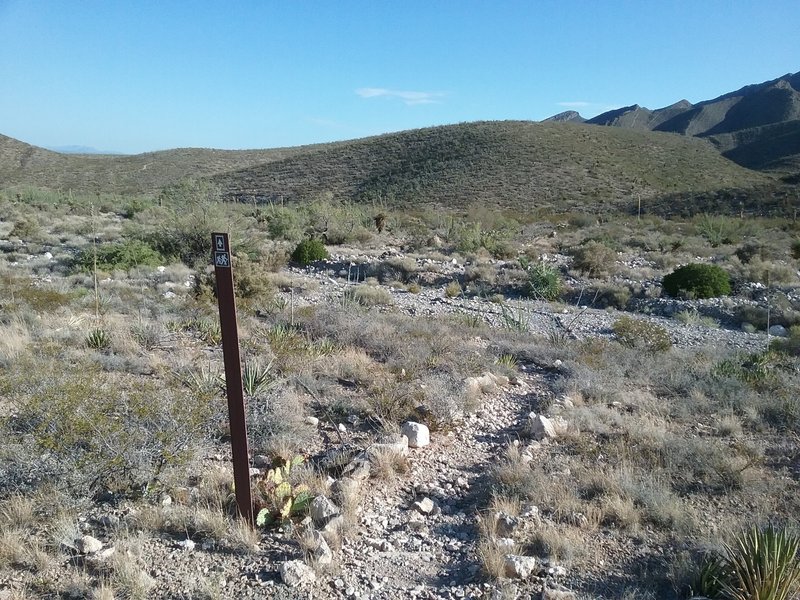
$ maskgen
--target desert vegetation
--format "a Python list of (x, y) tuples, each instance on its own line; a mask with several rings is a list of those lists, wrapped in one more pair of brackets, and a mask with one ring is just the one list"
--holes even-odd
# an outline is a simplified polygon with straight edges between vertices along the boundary
[[(517, 585), (537, 594), (550, 576), (585, 597), (738, 597), (740, 565), (765, 536), (779, 546), (794, 574), (800, 466), (798, 225), (788, 218), (701, 214), (670, 219), (619, 212), (554, 211), (555, 202), (526, 209), (408, 205), (405, 189), (429, 190), (432, 184), (394, 180), (389, 167), (376, 181), (391, 181), (395, 196), (378, 198), (379, 185), (363, 188), (364, 203), (323, 191), (303, 202), (230, 202), (224, 189), (206, 180), (185, 180), (144, 195), (62, 193), (28, 187), (7, 188), (0, 193), (0, 582), (19, 597), (224, 597), (219, 576), (191, 577), (191, 557), (220, 559), (225, 578), (258, 556), (276, 586), (278, 563), (292, 555), (315, 567), (323, 589), (335, 589), (344, 572), (321, 551), (320, 535), (332, 551), (372, 544), (365, 522), (385, 498), (421, 499), (412, 483), (440, 450), (455, 459), (472, 456), (463, 435), (492, 417), (488, 402), (503, 402), (505, 422), (492, 437), (494, 455), (472, 466), (470, 491), (447, 508), (466, 537), (453, 546), (477, 569), (456, 584), (473, 592)], [(209, 263), (211, 231), (231, 232), (245, 390), (259, 527), (253, 532), (234, 518), (220, 332)], [(395, 454), (390, 443), (408, 420), (428, 426), (433, 443), (410, 457)], [(505, 554), (530, 556), (566, 573), (512, 582), (505, 566)], [(310, 504), (318, 497), (334, 498), (342, 517), (335, 528), (309, 522)], [(558, 418), (557, 436), (543, 440), (530, 435), (528, 413)], [(373, 478), (359, 490), (344, 484), (362, 452)], [(172, 577), (156, 565), (177, 549), (192, 548)], [(418, 177), (426, 178), (434, 157), (420, 163)], [(101, 543), (100, 550), (86, 551), (86, 535)], [(468, 155), (464, 139), (464, 165), (489, 159)], [(611, 145), (604, 160), (624, 164)], [(387, 597), (403, 597), (386, 582)]]

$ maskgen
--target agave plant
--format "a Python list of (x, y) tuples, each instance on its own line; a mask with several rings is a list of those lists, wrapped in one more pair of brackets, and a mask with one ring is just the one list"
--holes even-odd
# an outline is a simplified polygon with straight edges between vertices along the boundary
[(106, 329), (96, 328), (90, 331), (85, 338), (85, 342), (88, 347), (93, 349), (100, 350), (108, 349), (111, 345), (111, 335)]

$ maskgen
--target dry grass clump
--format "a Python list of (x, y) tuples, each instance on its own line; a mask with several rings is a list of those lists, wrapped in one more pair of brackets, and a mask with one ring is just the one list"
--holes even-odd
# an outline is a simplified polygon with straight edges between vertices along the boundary
[(362, 284), (345, 290), (344, 298), (349, 301), (353, 302), (366, 307), (391, 305), (393, 302), (390, 292), (384, 288), (367, 284)]
[(399, 475), (407, 474), (410, 470), (409, 462), (407, 458), (392, 448), (374, 448), (370, 450), (370, 460), (372, 467), (370, 474), (378, 479), (391, 480), (395, 478)]
[(610, 274), (616, 268), (617, 252), (605, 244), (597, 241), (589, 241), (570, 251), (573, 257), (573, 266), (578, 270), (585, 273), (591, 277), (598, 277)]

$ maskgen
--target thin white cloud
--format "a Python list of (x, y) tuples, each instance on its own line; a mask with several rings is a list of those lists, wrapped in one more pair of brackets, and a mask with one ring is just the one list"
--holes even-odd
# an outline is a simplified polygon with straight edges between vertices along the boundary
[(566, 102), (558, 102), (556, 105), (569, 108), (580, 108), (585, 107), (592, 106), (592, 103), (587, 102), (583, 101), (570, 101)]
[(417, 105), (439, 103), (445, 95), (443, 92), (400, 91), (381, 88), (360, 88), (355, 90), (356, 94), (363, 98), (379, 98), (379, 97), (402, 100), (406, 105)]

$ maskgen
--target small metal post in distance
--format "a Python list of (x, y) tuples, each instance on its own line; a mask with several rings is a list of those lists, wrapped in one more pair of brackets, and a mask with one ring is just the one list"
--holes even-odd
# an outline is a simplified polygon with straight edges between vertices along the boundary
[(238, 333), (234, 294), (231, 255), (227, 233), (212, 233), (213, 254), (222, 339), (232, 452), (236, 501), (239, 513), (251, 526), (254, 522), (249, 472), (249, 457)]

